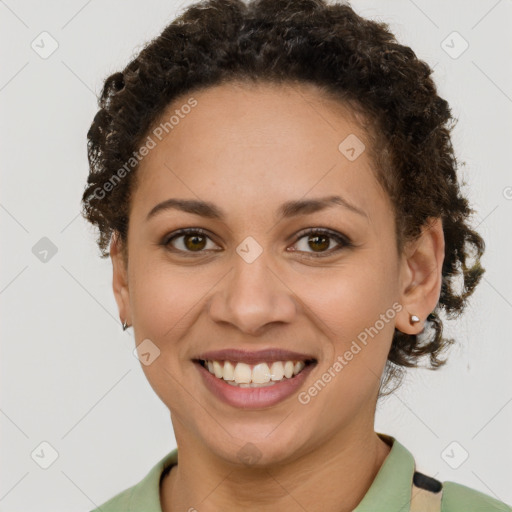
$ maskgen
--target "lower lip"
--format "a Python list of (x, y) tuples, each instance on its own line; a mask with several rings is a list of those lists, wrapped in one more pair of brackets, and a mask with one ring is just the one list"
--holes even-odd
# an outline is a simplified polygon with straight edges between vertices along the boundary
[(206, 386), (213, 394), (226, 403), (237, 408), (250, 409), (264, 408), (272, 406), (284, 400), (294, 394), (303, 383), (316, 364), (307, 364), (303, 370), (294, 377), (277, 382), (276, 384), (264, 387), (248, 388), (244, 388), (232, 385), (210, 373), (201, 363), (195, 362), (196, 365)]

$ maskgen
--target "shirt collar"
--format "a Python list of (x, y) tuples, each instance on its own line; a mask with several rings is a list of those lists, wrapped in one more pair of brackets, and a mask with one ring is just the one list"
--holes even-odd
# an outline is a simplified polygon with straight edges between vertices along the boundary
[[(411, 453), (393, 437), (385, 434), (377, 433), (381, 438), (390, 445), (391, 449), (364, 497), (353, 512), (374, 512), (378, 510), (391, 510), (398, 512), (408, 512), (411, 498), (413, 475), (415, 468), (415, 463)], [(163, 471), (173, 465), (177, 464), (178, 458), (177, 447), (161, 459), (150, 471), (143, 480), (133, 487), (131, 495), (129, 512), (134, 512), (140, 510), (147, 512), (162, 512), (160, 501), (160, 479)]]
[(362, 500), (354, 510), (353, 512), (374, 512), (377, 510), (382, 510), (398, 512), (408, 512), (411, 499), (413, 476), (415, 468), (414, 458), (410, 452), (392, 436), (378, 433), (379, 436), (386, 442), (391, 445), (391, 449), (379, 470), (370, 487)]
[(149, 472), (144, 479), (134, 486), (130, 499), (129, 508), (128, 512), (136, 512), (143, 510), (146, 512), (162, 512), (160, 500), (160, 480), (163, 472), (169, 467), (178, 463), (178, 456), (177, 447), (161, 459)]

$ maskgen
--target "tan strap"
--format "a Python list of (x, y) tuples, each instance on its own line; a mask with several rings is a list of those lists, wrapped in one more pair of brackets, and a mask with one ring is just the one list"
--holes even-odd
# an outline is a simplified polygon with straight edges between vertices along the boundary
[(441, 508), (442, 488), (439, 492), (435, 493), (418, 487), (413, 484), (412, 488), (410, 512), (440, 512)]

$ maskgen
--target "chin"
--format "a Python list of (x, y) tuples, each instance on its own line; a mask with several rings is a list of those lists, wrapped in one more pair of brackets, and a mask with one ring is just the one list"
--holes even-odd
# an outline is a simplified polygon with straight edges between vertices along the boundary
[[(271, 428), (267, 425), (258, 429), (254, 434), (250, 433), (251, 428), (229, 429), (232, 436), (227, 438), (223, 436), (224, 442), (220, 443), (210, 440), (205, 443), (210, 449), (212, 453), (230, 463), (255, 468), (263, 468), (279, 464), (288, 463), (304, 453), (304, 445), (308, 445), (307, 434), (303, 440), (305, 432), (302, 428), (302, 435), (298, 436), (290, 426), (283, 426), (282, 431), (276, 422)], [(251, 429), (255, 429), (254, 424)]]

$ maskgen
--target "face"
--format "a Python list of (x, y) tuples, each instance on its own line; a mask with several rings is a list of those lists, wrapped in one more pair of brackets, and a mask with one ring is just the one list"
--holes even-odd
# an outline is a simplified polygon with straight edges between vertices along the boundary
[[(111, 252), (114, 264), (114, 289), (121, 314), (133, 327), (136, 344), (145, 343), (148, 363), (141, 365), (153, 389), (169, 409), (178, 442), (195, 447), (203, 453), (237, 463), (246, 449), (256, 451), (259, 464), (283, 463), (337, 438), (349, 439), (372, 428), (380, 379), (398, 319), (404, 317), (401, 291), (412, 274), (396, 250), (392, 205), (375, 178), (361, 127), (342, 105), (323, 97), (311, 86), (246, 86), (230, 84), (215, 87), (192, 94), (197, 104), (182, 114), (170, 132), (150, 150), (138, 169), (138, 183), (131, 202), (128, 241), (128, 266), (124, 268), (115, 247)], [(240, 381), (247, 375), (244, 360), (254, 378), (256, 363), (267, 363), (272, 378), (280, 378), (280, 362), (308, 360), (302, 372), (264, 387), (233, 386), (208, 371), (198, 359), (230, 360)], [(169, 199), (207, 202), (211, 207), (186, 211), (170, 205), (151, 210)], [(189, 97), (174, 103), (163, 118), (168, 119)], [(338, 201), (325, 200), (338, 195)]]

